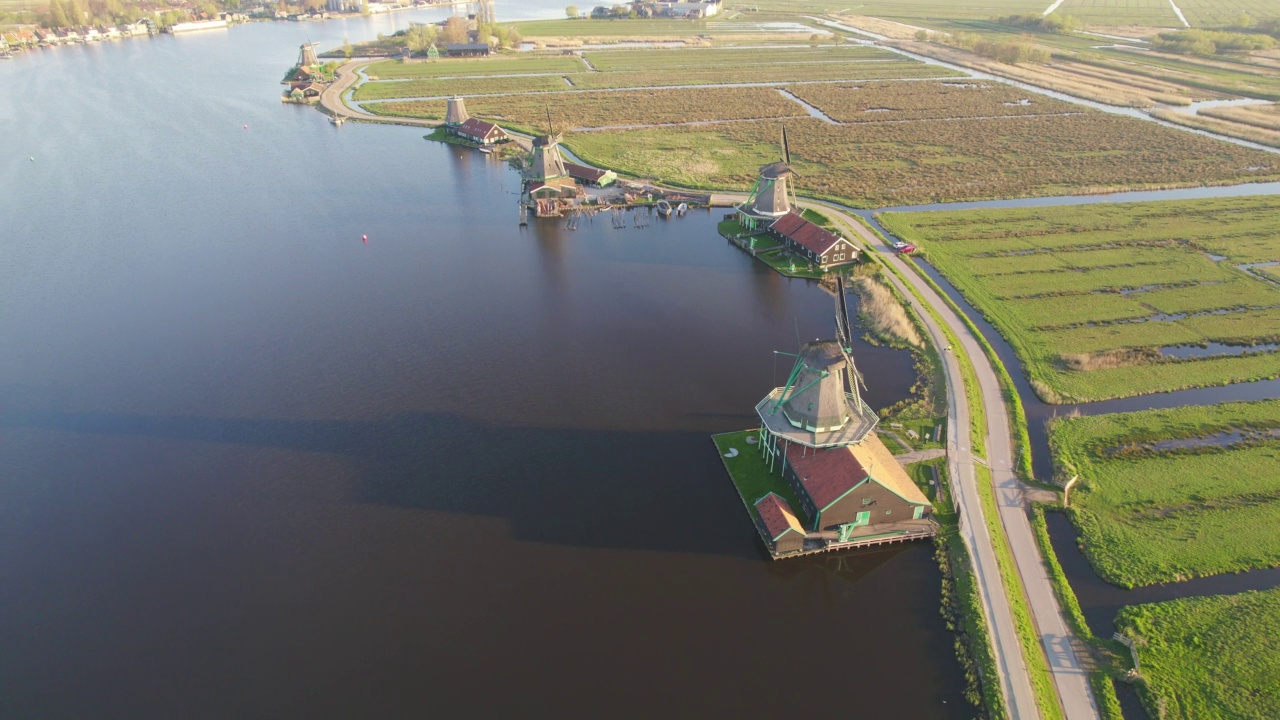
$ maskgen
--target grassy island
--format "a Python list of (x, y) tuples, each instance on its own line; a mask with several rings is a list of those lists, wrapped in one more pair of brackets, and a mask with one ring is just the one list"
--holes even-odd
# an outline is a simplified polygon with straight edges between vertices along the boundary
[(1280, 565), (1280, 487), (1280, 400), (1271, 400), (1056, 420), (1050, 431), (1060, 475), (1080, 477), (1080, 487), (1071, 494), (1071, 516), (1080, 531), (1086, 555), (1102, 577), (1124, 588)]
[(1260, 720), (1280, 717), (1280, 653), (1275, 652), (1275, 628), (1280, 625), (1280, 589), (1234, 595), (1193, 598), (1124, 608), (1117, 618), (1117, 627), (1136, 641), (1141, 668), (1140, 694), (1150, 716), (1172, 720)]

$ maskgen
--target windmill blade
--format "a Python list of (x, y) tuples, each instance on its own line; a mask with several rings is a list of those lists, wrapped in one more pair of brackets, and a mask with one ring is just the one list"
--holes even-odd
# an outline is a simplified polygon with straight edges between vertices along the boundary
[(783, 156), (784, 163), (790, 166), (791, 162), (789, 151), (789, 147), (785, 125), (783, 125), (781, 129)]
[(547, 117), (548, 133), (548, 137), (554, 139), (554, 131), (553, 127), (550, 113), (549, 106), (545, 106), (545, 109)]

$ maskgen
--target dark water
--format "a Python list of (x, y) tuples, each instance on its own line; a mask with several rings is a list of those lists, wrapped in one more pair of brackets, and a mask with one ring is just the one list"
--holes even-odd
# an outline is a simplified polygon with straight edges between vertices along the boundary
[[(777, 377), (772, 352), (831, 331), (832, 299), (813, 285), (776, 276), (718, 238), (711, 213), (615, 232), (604, 217), (571, 233), (557, 222), (517, 229), (514, 173), (481, 155), (421, 140), (422, 130), (356, 125), (332, 128), (317, 111), (278, 104), (278, 81), (302, 38), (334, 43), (389, 31), (409, 15), (300, 26), (282, 23), (28, 54), (0, 66), (0, 211), (4, 257), (0, 268), (0, 717), (390, 717), (445, 710), (464, 715), (768, 717), (811, 715), (855, 701), (861, 717), (967, 718), (951, 639), (938, 617), (939, 578), (927, 544), (847, 557), (769, 563), (706, 435), (752, 425), (751, 408)], [(912, 380), (907, 356), (858, 351), (876, 405), (896, 401)]]

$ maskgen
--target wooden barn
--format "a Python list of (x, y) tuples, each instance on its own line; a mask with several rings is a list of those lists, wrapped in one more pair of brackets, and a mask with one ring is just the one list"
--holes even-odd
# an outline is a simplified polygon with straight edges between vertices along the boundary
[(617, 181), (617, 175), (613, 171), (598, 169), (572, 163), (565, 163), (565, 169), (573, 179), (585, 185), (596, 187), (606, 187)]
[(449, 57), (481, 57), (490, 55), (491, 49), (489, 45), (485, 43), (463, 43), (459, 44), (446, 44), (446, 51)]
[(853, 263), (857, 261), (859, 249), (848, 240), (837, 234), (825, 229), (806, 219), (798, 213), (793, 211), (782, 216), (768, 225), (768, 232), (781, 240), (789, 250), (807, 259), (824, 271), (832, 267)]
[(793, 553), (803, 550), (806, 533), (802, 525), (788, 503), (775, 493), (770, 492), (756, 502), (755, 507), (762, 535), (773, 554), (778, 555)]
[(856, 445), (825, 449), (811, 449), (798, 444), (787, 447), (783, 473), (800, 499), (812, 531), (837, 531), (843, 541), (864, 534), (900, 528), (908, 521), (926, 521), (932, 512), (930, 503), (875, 435)]

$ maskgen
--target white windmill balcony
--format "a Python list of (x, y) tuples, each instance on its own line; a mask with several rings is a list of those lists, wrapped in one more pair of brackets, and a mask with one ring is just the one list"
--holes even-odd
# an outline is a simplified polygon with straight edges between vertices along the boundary
[(798, 427), (789, 419), (778, 401), (787, 389), (779, 386), (756, 405), (756, 411), (769, 432), (786, 440), (809, 447), (818, 448), (837, 447), (860, 443), (872, 432), (879, 422), (879, 418), (865, 402), (850, 393), (844, 393), (850, 417), (842, 426), (827, 428), (812, 428)]

